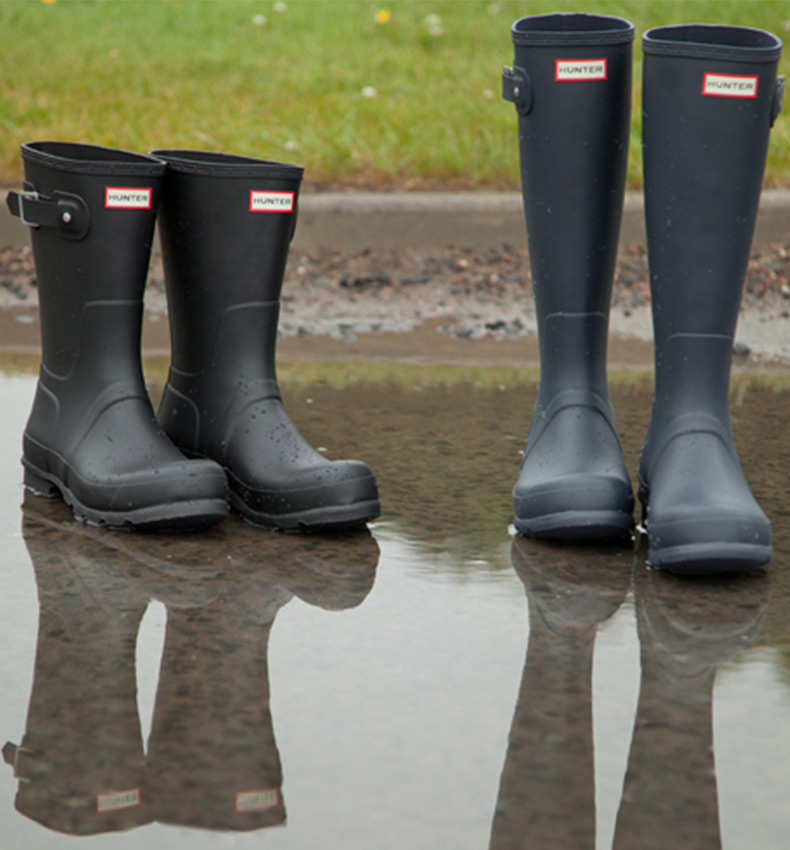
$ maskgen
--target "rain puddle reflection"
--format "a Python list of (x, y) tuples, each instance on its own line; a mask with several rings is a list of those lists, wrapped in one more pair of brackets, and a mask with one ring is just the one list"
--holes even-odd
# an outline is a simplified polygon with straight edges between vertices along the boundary
[[(176, 535), (114, 533), (77, 524), (63, 503), (23, 494), (18, 447), (35, 381), (29, 368), (13, 367), (0, 376), (0, 531), (4, 554), (0, 583), (0, 732), (5, 764), (0, 764), (0, 819), (4, 847), (37, 848), (74, 844), (73, 836), (93, 836), (90, 846), (317, 848), (559, 848), (781, 848), (790, 828), (790, 524), (788, 520), (790, 381), (746, 377), (734, 386), (733, 421), (746, 475), (774, 527), (775, 561), (763, 572), (714, 580), (681, 579), (647, 569), (644, 548), (552, 545), (509, 536), (509, 496), (536, 388), (512, 371), (416, 368), (368, 370), (363, 380), (346, 366), (292, 380), (286, 406), (305, 437), (332, 457), (361, 457), (377, 471), (385, 514), (369, 529), (341, 535), (294, 536), (259, 531), (234, 517), (206, 532)], [(623, 376), (612, 392), (630, 470), (634, 468), (650, 409), (650, 379)]]

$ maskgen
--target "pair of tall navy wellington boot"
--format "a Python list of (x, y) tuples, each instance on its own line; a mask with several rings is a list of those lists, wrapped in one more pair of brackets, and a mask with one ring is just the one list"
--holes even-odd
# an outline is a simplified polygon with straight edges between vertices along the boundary
[[(650, 423), (639, 464), (639, 490), (651, 564), (674, 572), (705, 573), (751, 569), (772, 558), (770, 523), (754, 498), (741, 469), (731, 429), (728, 395), (732, 348), (757, 211), (771, 127), (781, 107), (783, 80), (776, 75), (782, 44), (772, 33), (741, 27), (697, 24), (654, 28), (643, 35), (642, 121), (645, 207), (655, 354), (655, 393)], [(511, 28), (516, 61), (503, 72), (503, 94), (517, 109), (522, 185), (540, 345), (541, 380), (513, 499), (516, 529), (521, 535), (563, 540), (599, 540), (627, 536), (633, 528), (634, 492), (623, 459), (607, 383), (606, 362), (609, 311), (625, 184), (630, 125), (633, 25), (624, 19), (588, 14), (555, 14), (518, 19)]]
[[(42, 363), (32, 409), (23, 437), (24, 484), (47, 497), (64, 497), (80, 520), (112, 528), (171, 530), (209, 525), (227, 516), (229, 504), (253, 524), (287, 530), (339, 529), (361, 524), (380, 513), (376, 480), (366, 463), (328, 460), (303, 439), (284, 409), (274, 369), (280, 291), (296, 218), (301, 167), (215, 153), (163, 149), (146, 155), (89, 145), (42, 141), (22, 145), (26, 187), (7, 196), (8, 209), (30, 227), (40, 300)], [(144, 291), (157, 216), (165, 267), (173, 361), (157, 417), (143, 382), (140, 351)]]

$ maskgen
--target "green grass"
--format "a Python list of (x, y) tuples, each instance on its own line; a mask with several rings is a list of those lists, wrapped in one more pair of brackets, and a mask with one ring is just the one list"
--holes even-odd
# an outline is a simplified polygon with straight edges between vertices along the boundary
[[(637, 39), (648, 26), (695, 21), (756, 26), (785, 36), (790, 29), (790, 0), (605, 0), (601, 2), (511, 2), (507, 0), (377, 0), (365, 3), (342, 0), (288, 0), (283, 12), (270, 0), (197, 2), (117, 0), (94, 2), (75, 0), (12, 2), (0, 2), (0, 181), (17, 181), (21, 174), (19, 143), (36, 138), (70, 139), (143, 151), (165, 145), (228, 151), (305, 164), (308, 185), (515, 188), (518, 175), (515, 112), (499, 96), (501, 66), (512, 61), (509, 26), (517, 16), (560, 10), (586, 10), (625, 16), (637, 24)], [(774, 126), (766, 184), (790, 186), (790, 119), (784, 114)], [(639, 126), (639, 88), (641, 49), (635, 44), (634, 111), (629, 183), (640, 185)], [(388, 23), (375, 23), (375, 14), (383, 8), (392, 12)], [(788, 73), (790, 58), (784, 56), (780, 72)]]

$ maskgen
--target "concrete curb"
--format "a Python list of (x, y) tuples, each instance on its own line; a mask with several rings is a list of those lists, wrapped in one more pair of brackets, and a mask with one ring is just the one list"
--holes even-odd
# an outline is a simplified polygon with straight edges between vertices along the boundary
[[(522, 245), (526, 239), (521, 197), (517, 192), (406, 192), (386, 193), (370, 192), (312, 193), (306, 191), (301, 195), (299, 220), (293, 246), (296, 251), (314, 248), (334, 248), (344, 251), (367, 249), (382, 250), (440, 248), (452, 246), (478, 248), (505, 244)], [(790, 189), (772, 189), (763, 191), (755, 236), (756, 245), (782, 241), (790, 237)], [(645, 241), (642, 193), (630, 192), (626, 195), (620, 244)], [(28, 243), (27, 228), (11, 215), (3, 202), (0, 212), (0, 248)]]

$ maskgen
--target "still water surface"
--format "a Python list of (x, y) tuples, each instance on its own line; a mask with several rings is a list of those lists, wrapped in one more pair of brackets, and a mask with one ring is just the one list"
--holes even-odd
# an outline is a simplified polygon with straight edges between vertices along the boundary
[[(369, 461), (379, 476), (385, 514), (367, 531), (336, 537), (272, 535), (231, 519), (209, 532), (182, 535), (134, 535), (79, 526), (61, 503), (23, 496), (18, 446), (35, 384), (31, 374), (10, 369), (0, 376), (0, 636), (0, 741), (17, 770), (0, 762), (0, 830), (3, 848), (93, 847), (422, 849), (543, 848), (783, 848), (790, 834), (790, 550), (788, 498), (790, 391), (759, 383), (739, 388), (733, 419), (747, 476), (774, 526), (776, 560), (757, 576), (682, 581), (647, 569), (642, 548), (555, 546), (511, 538), (509, 496), (536, 387), (529, 385), (432, 378), (429, 369), (408, 380), (302, 383), (287, 398), (289, 410), (306, 437), (333, 457), (356, 456)], [(652, 397), (649, 382), (623, 381), (613, 393), (629, 468), (634, 469)]]

